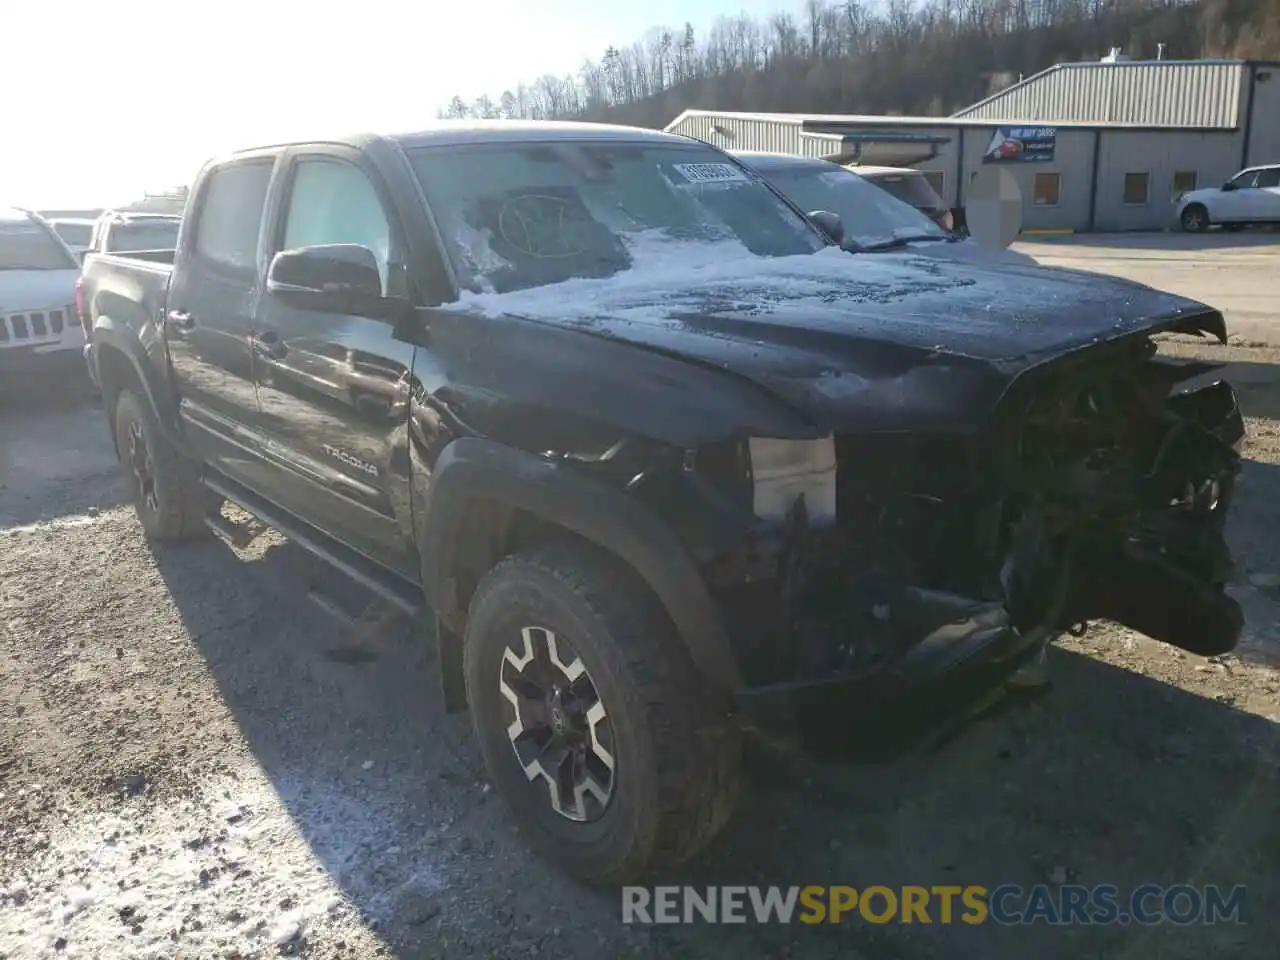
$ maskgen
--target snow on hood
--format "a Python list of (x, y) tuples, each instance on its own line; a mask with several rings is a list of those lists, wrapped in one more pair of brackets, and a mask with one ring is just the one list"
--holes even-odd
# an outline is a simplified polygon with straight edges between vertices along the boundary
[(0, 313), (6, 313), (63, 308), (75, 303), (75, 283), (79, 275), (79, 270), (69, 269), (65, 270), (0, 270)]
[(812, 254), (772, 258), (749, 255), (735, 245), (664, 243), (659, 255), (648, 249), (633, 268), (604, 279), (573, 279), (540, 287), (503, 293), (467, 293), (445, 308), (593, 328), (614, 336), (686, 351), (697, 338), (832, 353), (872, 340), (917, 350), (995, 360), (1015, 358), (1121, 336), (1155, 320), (1211, 312), (1205, 305), (1114, 277), (1007, 263), (995, 258), (953, 258), (909, 252), (852, 254), (833, 246)]

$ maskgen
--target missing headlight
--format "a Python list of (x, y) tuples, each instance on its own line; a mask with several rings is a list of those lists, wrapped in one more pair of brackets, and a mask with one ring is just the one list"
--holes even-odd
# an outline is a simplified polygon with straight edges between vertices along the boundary
[(831, 523), (836, 518), (836, 477), (837, 471), (834, 438), (830, 437), (814, 440), (796, 440), (752, 437), (749, 441), (749, 447), (753, 484), (753, 511), (759, 518), (770, 521), (783, 521), (798, 498), (804, 497), (808, 519), (812, 523)]

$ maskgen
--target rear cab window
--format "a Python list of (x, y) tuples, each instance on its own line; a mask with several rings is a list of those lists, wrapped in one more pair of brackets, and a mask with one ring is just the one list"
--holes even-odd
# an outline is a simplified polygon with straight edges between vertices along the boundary
[(266, 200), (274, 166), (274, 158), (265, 157), (246, 160), (231, 161), (218, 167), (206, 175), (200, 194), (196, 217), (193, 250), (196, 257), (215, 269), (236, 274), (253, 274), (256, 270), (258, 246)]
[(176, 247), (179, 228), (178, 221), (161, 220), (153, 221), (138, 221), (118, 223), (110, 228), (106, 235), (106, 252), (131, 252), (157, 250), (170, 250)]

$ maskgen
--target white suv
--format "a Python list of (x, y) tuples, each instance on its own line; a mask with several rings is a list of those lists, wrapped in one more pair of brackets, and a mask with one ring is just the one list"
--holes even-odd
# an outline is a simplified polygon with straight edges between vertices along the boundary
[(1189, 232), (1201, 232), (1216, 224), (1228, 229), (1240, 229), (1248, 225), (1268, 223), (1280, 223), (1280, 163), (1248, 168), (1233, 176), (1220, 187), (1207, 188), (1191, 191), (1181, 196), (1177, 202), (1177, 216), (1182, 229)]
[(44, 218), (33, 212), (12, 208), (0, 208), (0, 392), (16, 383), (47, 376), (62, 368), (79, 371), (85, 341), (75, 305), (75, 285), (81, 269), (77, 258)]

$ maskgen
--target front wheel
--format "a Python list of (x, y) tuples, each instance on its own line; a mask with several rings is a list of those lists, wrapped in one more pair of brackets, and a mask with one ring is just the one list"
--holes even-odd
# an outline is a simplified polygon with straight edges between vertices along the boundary
[(1204, 232), (1210, 225), (1207, 209), (1199, 203), (1190, 205), (1181, 213), (1180, 222), (1184, 231), (1194, 233)]
[(490, 776), (533, 848), (579, 879), (608, 886), (633, 882), (659, 867), (684, 860), (702, 848), (729, 819), (737, 794), (742, 745), (724, 702), (705, 687), (663, 609), (637, 576), (613, 557), (586, 545), (554, 544), (504, 559), (487, 574), (471, 600), (464, 646), (464, 673), (474, 728)]

